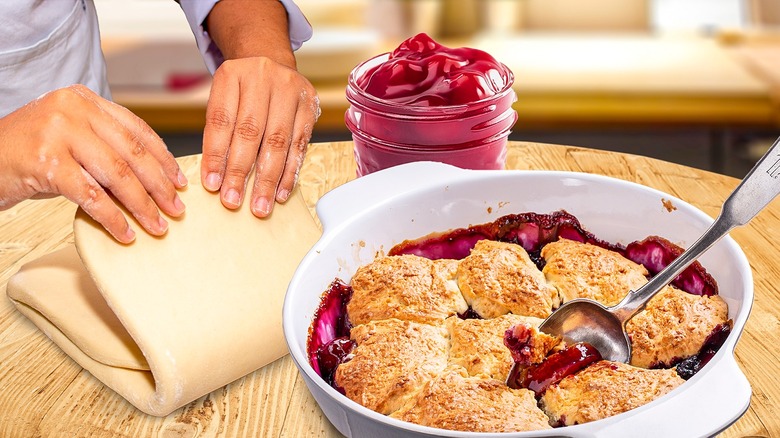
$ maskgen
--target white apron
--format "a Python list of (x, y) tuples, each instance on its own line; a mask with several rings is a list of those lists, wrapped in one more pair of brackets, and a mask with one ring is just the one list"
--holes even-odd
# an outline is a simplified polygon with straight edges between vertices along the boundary
[[(45, 23), (52, 23), (45, 35), (30, 44), (15, 48), (5, 46), (0, 52), (0, 117), (4, 116), (34, 99), (49, 91), (78, 83), (86, 86), (108, 99), (110, 95), (106, 75), (104, 58), (101, 50), (98, 23), (95, 8), (92, 0), (69, 0), (72, 6), (63, 10), (62, 6), (67, 0), (1, 0), (0, 5), (0, 15), (7, 8), (14, 8), (16, 12), (22, 10), (22, 1), (27, 4), (40, 3), (37, 7), (29, 7), (37, 15), (30, 19), (30, 23), (45, 24), (38, 29), (47, 29)], [(29, 44), (31, 39), (16, 35), (10, 37)], [(42, 6), (52, 2), (58, 2), (57, 6), (48, 11)], [(6, 39), (10, 36), (0, 34), (0, 38)]]

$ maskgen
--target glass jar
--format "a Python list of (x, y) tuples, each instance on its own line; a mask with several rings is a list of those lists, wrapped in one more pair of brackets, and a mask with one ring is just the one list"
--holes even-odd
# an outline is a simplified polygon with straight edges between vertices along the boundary
[(492, 96), (464, 104), (432, 106), (419, 106), (403, 104), (379, 98), (368, 93), (358, 85), (362, 76), (377, 66), (387, 61), (390, 55), (386, 53), (370, 59), (354, 68), (349, 75), (346, 96), (350, 104), (345, 116), (345, 122), (352, 134), (358, 177), (393, 166), (415, 161), (437, 161), (468, 169), (503, 169), (505, 164), (507, 139), (518, 116), (511, 105), (518, 99), (512, 87), (514, 76), (508, 68), (501, 64), (507, 79), (504, 88)]

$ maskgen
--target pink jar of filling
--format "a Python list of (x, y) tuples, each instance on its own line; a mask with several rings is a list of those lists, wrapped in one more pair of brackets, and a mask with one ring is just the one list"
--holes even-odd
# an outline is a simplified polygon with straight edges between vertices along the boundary
[(507, 138), (517, 118), (512, 105), (517, 99), (512, 87), (514, 77), (510, 70), (484, 51), (468, 48), (448, 48), (437, 43), (425, 34), (419, 34), (404, 42), (392, 52), (377, 56), (357, 66), (349, 76), (346, 97), (351, 104), (344, 117), (354, 142), (358, 176), (400, 164), (416, 161), (436, 161), (472, 169), (502, 169), (505, 163)]

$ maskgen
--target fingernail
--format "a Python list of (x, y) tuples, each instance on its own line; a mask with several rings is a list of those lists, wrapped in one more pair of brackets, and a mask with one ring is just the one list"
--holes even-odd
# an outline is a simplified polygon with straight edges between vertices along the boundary
[(177, 193), (174, 198), (174, 208), (176, 209), (176, 213), (179, 214), (183, 213), (185, 209), (185, 206), (183, 202)]
[(277, 196), (277, 200), (281, 202), (284, 202), (288, 199), (290, 195), (290, 191), (286, 189), (282, 189), (278, 192)]
[(215, 173), (209, 173), (206, 178), (205, 183), (205, 187), (207, 190), (214, 191), (218, 190), (220, 188), (221, 178), (219, 174)]
[(240, 203), (240, 196), (236, 189), (229, 189), (225, 195), (224, 199), (226, 203), (237, 207)]
[(158, 224), (159, 228), (158, 228), (160, 232), (166, 232), (168, 228), (168, 224), (166, 220), (161, 216), (158, 219)]
[(253, 213), (258, 216), (267, 216), (270, 211), (270, 203), (268, 199), (260, 197), (256, 199), (253, 205)]
[(179, 184), (181, 187), (185, 187), (188, 183), (188, 181), (186, 177), (180, 169), (178, 172), (178, 174), (177, 179)]
[(129, 227), (128, 227), (125, 232), (125, 236), (128, 243), (133, 241), (135, 238), (135, 233), (133, 229)]

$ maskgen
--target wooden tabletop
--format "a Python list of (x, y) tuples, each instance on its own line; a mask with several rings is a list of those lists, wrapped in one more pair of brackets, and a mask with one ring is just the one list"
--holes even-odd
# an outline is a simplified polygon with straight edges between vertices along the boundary
[[(177, 437), (211, 436), (294, 437), (339, 437), (338, 433), (328, 422), (310, 395), (291, 360), (288, 356), (201, 398), (163, 418), (151, 417), (140, 412), (77, 365), (16, 310), (3, 293), (0, 299), (0, 436), (127, 437), (152, 436)], [(780, 315), (780, 270), (776, 261), (780, 255), (780, 244), (774, 232), (780, 230), (780, 201), (775, 201), (748, 225), (731, 233), (747, 255), (753, 270), (755, 285), (755, 300), (750, 317), (736, 350), (737, 361), (751, 383), (753, 392), (750, 408), (742, 418), (720, 436), (727, 437), (763, 437), (780, 436)], [(574, 147), (527, 143), (510, 143), (507, 168), (569, 170), (606, 175), (643, 184), (672, 194), (694, 205), (713, 217), (717, 215), (721, 204), (738, 183), (737, 179), (645, 157)], [(75, 206), (61, 197), (52, 200), (28, 201), (0, 213), (0, 293), (4, 292), (9, 278), (24, 264), (73, 241), (72, 224)], [(317, 199), (326, 192), (354, 178), (355, 172), (351, 142), (312, 144), (301, 174), (300, 184), (312, 212)], [(193, 166), (194, 159), (180, 158), (182, 166)]]

